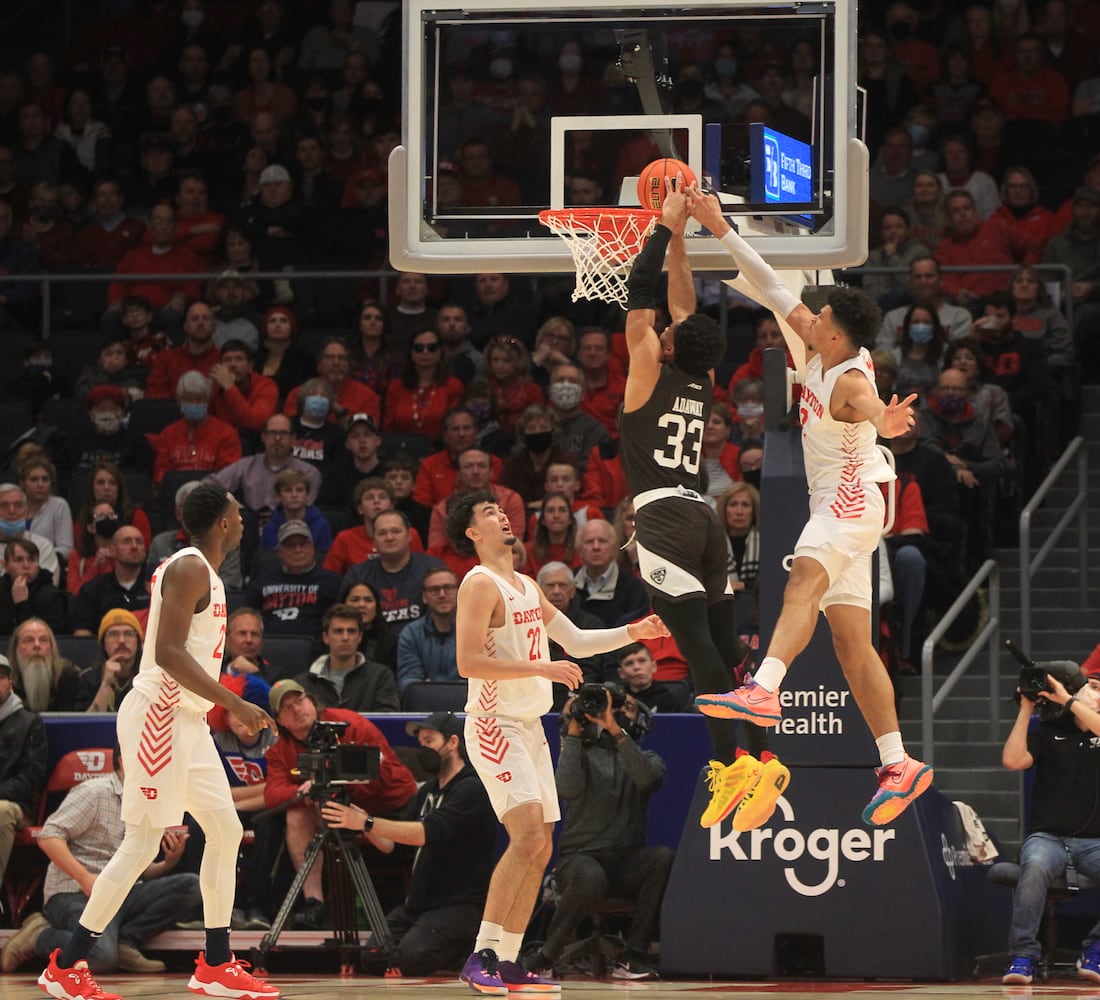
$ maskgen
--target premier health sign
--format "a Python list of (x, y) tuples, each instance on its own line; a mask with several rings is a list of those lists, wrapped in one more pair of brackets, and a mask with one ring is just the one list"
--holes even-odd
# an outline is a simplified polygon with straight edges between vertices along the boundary
[[(811, 146), (761, 123), (751, 123), (749, 127), (751, 160), (753, 167), (751, 174), (751, 197), (753, 202), (771, 205), (788, 205), (808, 208), (814, 206), (813, 181), (813, 152)], [(762, 164), (764, 169), (756, 169), (758, 164)]]

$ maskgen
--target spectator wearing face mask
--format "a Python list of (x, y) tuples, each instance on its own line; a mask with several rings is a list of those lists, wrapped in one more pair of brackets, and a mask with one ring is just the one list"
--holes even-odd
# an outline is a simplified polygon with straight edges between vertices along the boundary
[(914, 305), (908, 310), (899, 337), (897, 350), (898, 360), (893, 391), (903, 398), (913, 392), (922, 393), (930, 389), (936, 384), (942, 364), (943, 353), (947, 345), (947, 335), (933, 309), (921, 305)]
[(745, 378), (738, 383), (732, 395), (733, 405), (732, 413), (734, 420), (731, 432), (731, 441), (735, 444), (741, 445), (750, 440), (762, 440), (765, 431), (764, 422), (763, 383), (759, 378)]
[(557, 439), (561, 450), (577, 457), (581, 473), (585, 472), (588, 457), (593, 448), (610, 439), (609, 431), (601, 422), (585, 412), (582, 405), (586, 387), (584, 371), (579, 365), (567, 360), (554, 366), (551, 372), (547, 393), (549, 407), (556, 416), (559, 424)]
[(146, 434), (155, 455), (152, 478), (154, 483), (159, 485), (168, 471), (216, 471), (240, 459), (242, 455), (240, 439), (235, 427), (207, 414), (212, 389), (209, 379), (196, 370), (182, 375), (177, 385), (176, 395), (180, 408), (181, 418), (170, 424), (158, 434)]
[(292, 424), (292, 456), (315, 466), (320, 470), (324, 469), (326, 460), (330, 462), (338, 457), (342, 451), (343, 432), (339, 425), (327, 421), (334, 398), (331, 386), (320, 376), (308, 380), (299, 387)]

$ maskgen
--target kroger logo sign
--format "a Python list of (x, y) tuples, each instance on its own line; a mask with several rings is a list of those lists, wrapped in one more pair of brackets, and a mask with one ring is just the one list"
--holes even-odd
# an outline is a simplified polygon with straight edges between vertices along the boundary
[(808, 897), (822, 896), (836, 886), (844, 887), (845, 881), (841, 872), (841, 863), (884, 862), (887, 843), (895, 839), (896, 830), (881, 828), (855, 828), (842, 831), (836, 828), (820, 828), (805, 832), (794, 825), (795, 818), (794, 809), (785, 797), (779, 797), (776, 817), (781, 814), (784, 822), (793, 825), (761, 828), (743, 834), (732, 830), (724, 835), (718, 825), (710, 828), (710, 861), (721, 861), (724, 849), (738, 862), (756, 862), (776, 860), (784, 863), (783, 872), (788, 885), (798, 894)]

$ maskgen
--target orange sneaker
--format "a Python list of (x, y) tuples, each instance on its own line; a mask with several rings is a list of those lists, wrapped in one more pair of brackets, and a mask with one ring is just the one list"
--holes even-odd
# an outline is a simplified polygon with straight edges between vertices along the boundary
[(906, 755), (903, 761), (875, 770), (879, 780), (879, 788), (862, 813), (862, 820), (871, 825), (886, 825), (895, 819), (917, 798), (932, 785), (933, 768)]
[(188, 989), (195, 994), (233, 1000), (274, 1000), (280, 996), (280, 991), (275, 987), (255, 977), (247, 971), (249, 963), (237, 960), (234, 955), (226, 964), (212, 966), (207, 964), (204, 953), (200, 952), (196, 960), (196, 969), (188, 984)]
[(781, 719), (781, 710), (778, 693), (768, 691), (753, 681), (750, 677), (744, 685), (730, 692), (703, 694), (696, 697), (695, 704), (702, 714), (713, 717), (743, 719), (762, 727), (769, 727), (777, 725)]
[(92, 975), (87, 962), (83, 960), (76, 962), (72, 968), (59, 968), (56, 963), (62, 949), (58, 948), (51, 953), (48, 966), (38, 978), (38, 985), (43, 991), (59, 1000), (122, 1000), (121, 996), (102, 990)]

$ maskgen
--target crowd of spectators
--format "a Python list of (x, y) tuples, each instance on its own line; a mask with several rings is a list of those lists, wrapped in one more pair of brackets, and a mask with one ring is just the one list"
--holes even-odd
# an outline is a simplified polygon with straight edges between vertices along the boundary
[[(231, 602), (222, 679), (268, 704), (285, 732), (273, 757), (223, 719), (213, 719), (243, 813), (295, 797), (292, 753), (318, 715), (370, 726), (355, 713), (397, 711), (421, 684), (454, 682), (455, 593), (472, 560), (457, 553), (441, 531), (451, 497), (492, 484), (511, 518), (516, 566), (537, 577), (551, 603), (581, 628), (612, 627), (649, 612), (631, 543), (633, 511), (618, 455), (617, 426), (627, 360), (619, 313), (570, 302), (561, 278), (480, 273), (444, 280), (407, 272), (370, 286), (332, 285), (311, 298), (302, 271), (387, 269), (387, 159), (401, 132), (401, 10), (396, 0), (137, 1), (88, 20), (70, 51), (36, 51), (0, 69), (0, 273), (99, 276), (91, 294), (54, 290), (53, 314), (73, 355), (59, 356), (42, 324), (37, 280), (0, 283), (0, 330), (25, 338), (9, 365), (7, 397), (26, 400), (35, 423), (16, 439), (0, 491), (0, 634), (12, 637), (0, 662), (0, 702), (9, 686), (21, 701), (8, 729), (43, 711), (117, 712), (140, 662), (150, 575), (188, 540), (178, 518), (187, 490), (211, 476), (242, 501), (246, 542), (221, 568)], [(919, 426), (891, 442), (899, 473), (898, 518), (882, 549), (893, 578), (886, 653), (907, 672), (932, 598), (948, 603), (974, 565), (1007, 536), (1005, 518), (1077, 430), (1082, 382), (1100, 381), (1100, 11), (1096, 0), (1004, 0), (961, 4), (861, 3), (857, 79), (864, 91), (871, 164), (870, 269), (847, 271), (884, 309), (875, 363), (881, 394), (918, 392)], [(549, 116), (582, 113), (595, 92), (636, 110), (610, 55), (577, 36), (553, 52), (525, 52), (501, 32), (475, 51), (444, 55), (437, 198), (445, 206), (522, 206), (545, 184)], [(739, 355), (734, 335), (702, 442), (708, 494), (726, 526), (731, 586), (749, 597), (739, 626), (752, 642), (760, 561), (763, 350), (783, 345), (774, 316), (733, 303), (732, 320), (753, 344)], [(743, 26), (671, 55), (669, 107), (738, 129), (759, 120), (799, 137), (809, 132), (818, 55), (814, 37), (777, 48), (767, 30)], [(621, 681), (635, 700), (663, 712), (690, 706), (687, 664), (669, 639), (582, 661), (586, 681)], [(581, 134), (567, 152), (568, 200), (597, 204), (655, 154), (647, 145), (611, 155)], [(391, 796), (371, 811), (429, 813), (395, 757)], [(291, 809), (287, 837), (296, 866), (319, 825), (319, 812)], [(274, 902), (250, 882), (233, 921), (263, 928)], [(299, 927), (327, 924), (320, 869), (311, 874)], [(453, 757), (443, 776), (461, 769), (461, 738), (446, 727), (428, 741)], [(92, 640), (72, 663), (57, 642), (69, 634)], [(383, 819), (381, 840), (424, 835)], [(4, 785), (23, 816), (34, 802)], [(258, 828), (266, 852), (283, 835)]]

